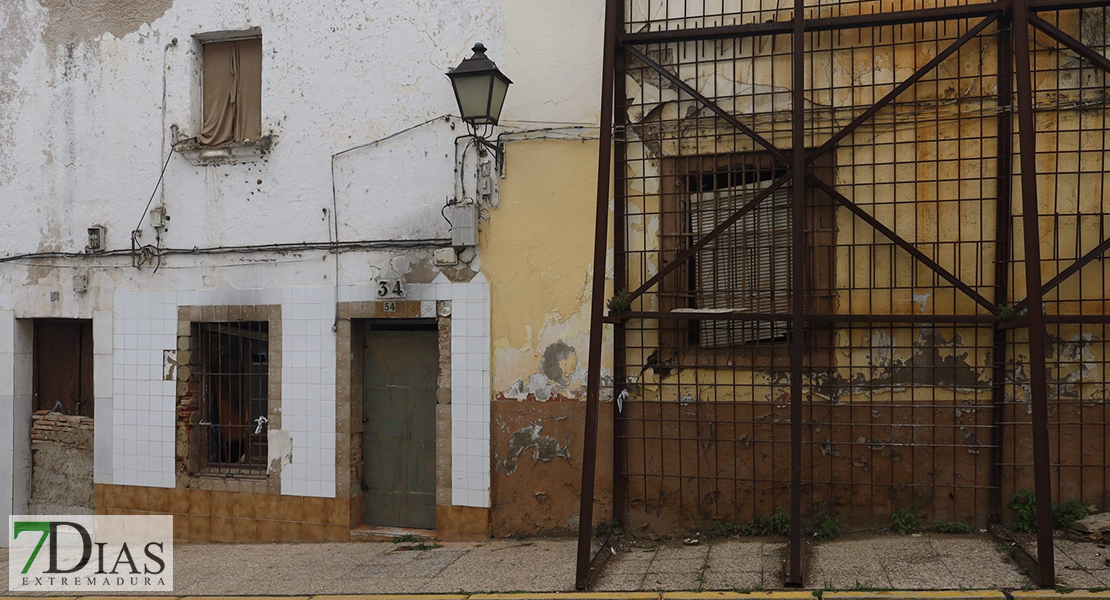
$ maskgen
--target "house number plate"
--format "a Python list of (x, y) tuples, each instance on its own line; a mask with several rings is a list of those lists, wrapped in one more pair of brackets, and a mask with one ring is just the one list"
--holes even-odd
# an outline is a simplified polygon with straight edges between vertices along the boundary
[(401, 279), (380, 279), (377, 283), (377, 297), (380, 299), (401, 299), (405, 298), (405, 291), (403, 283)]

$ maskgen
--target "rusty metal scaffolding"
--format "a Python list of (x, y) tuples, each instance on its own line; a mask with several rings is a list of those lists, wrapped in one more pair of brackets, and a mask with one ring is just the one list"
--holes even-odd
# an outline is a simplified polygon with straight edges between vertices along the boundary
[[(607, 273), (606, 250), (614, 248), (613, 293), (600, 275), (594, 279), (577, 583), (586, 587), (590, 572), (598, 423), (603, 416), (614, 421), (614, 517), (627, 529), (678, 531), (715, 522), (764, 522), (777, 512), (790, 514), (786, 583), (803, 585), (805, 529), (825, 517), (862, 529), (883, 526), (897, 510), (918, 511), (928, 521), (959, 521), (974, 527), (1012, 523), (1009, 501), (1028, 492), (1036, 499), (1037, 583), (1053, 586), (1052, 504), (1074, 499), (1104, 509), (1110, 504), (1107, 401), (1108, 265), (1101, 259), (1110, 246), (1110, 129), (1107, 118), (1110, 29), (1110, 0), (793, 0), (607, 0), (593, 273)], [(603, 383), (603, 332), (612, 325), (612, 384)]]

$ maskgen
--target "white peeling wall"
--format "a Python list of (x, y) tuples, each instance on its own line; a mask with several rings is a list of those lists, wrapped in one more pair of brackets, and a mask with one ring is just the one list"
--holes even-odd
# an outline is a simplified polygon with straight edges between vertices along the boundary
[[(512, 80), (502, 122), (516, 130), (597, 122), (603, 3), (592, 0), (537, 3), (520, 0), (468, 0), (371, 3), (343, 0), (105, 0), (91, 4), (58, 0), (6, 0), (0, 8), (0, 258), (35, 252), (81, 253), (89, 226), (105, 226), (108, 249), (130, 249), (130, 232), (142, 220), (142, 244), (156, 243), (144, 209), (166, 164), (153, 206), (163, 205), (171, 220), (161, 237), (161, 247), (186, 248), (332, 241), (337, 228), (341, 241), (446, 238), (451, 230), (439, 211), (456, 192), (456, 137), (466, 132), (457, 119), (442, 117), (458, 112), (445, 70), (459, 63), (479, 41)], [(347, 252), (338, 259), (323, 250), (269, 254), (174, 255), (136, 270), (129, 256), (0, 262), (0, 510), (25, 510), (30, 488), (31, 320), (39, 317), (94, 320), (95, 482), (155, 486), (173, 486), (174, 387), (161, 379), (162, 350), (174, 348), (177, 305), (282, 303), (284, 319), (320, 343), (303, 364), (287, 358), (302, 351), (284, 338), (282, 430), (290, 435), (294, 460), (282, 470), (282, 494), (335, 496), (335, 338), (331, 329), (338, 275), (339, 298), (373, 299), (373, 279), (395, 273), (409, 281), (409, 299), (450, 300), (454, 306), (452, 344), (452, 499), (458, 505), (489, 506), (490, 288), (476, 258), (445, 275), (434, 265), (431, 248)], [(198, 166), (178, 155), (166, 160), (174, 126), (186, 138), (197, 134), (200, 118), (200, 46), (194, 34), (260, 28), (263, 42), (262, 129), (276, 140), (264, 159), (244, 165)], [(74, 291), (73, 275), (88, 275), (88, 292)]]
[[(49, 46), (40, 39), (60, 27), (73, 27), (34, 2), (6, 2), (0, 9), (0, 23), (5, 22), (5, 59), (11, 60), (1, 94), (0, 127), (8, 141), (0, 147), (0, 197), (10, 202), (27, 202), (27, 210), (14, 211), (0, 222), (0, 254), (45, 250), (82, 251), (86, 227), (95, 223), (107, 226), (109, 247), (125, 247), (159, 176), (174, 124), (186, 137), (197, 134), (200, 112), (200, 46), (192, 34), (261, 27), (263, 43), (263, 131), (276, 137), (271, 153), (260, 163), (199, 168), (178, 156), (168, 164), (163, 190), (154, 200), (164, 202), (171, 220), (162, 245), (174, 247), (329, 241), (330, 222), (321, 215), (332, 208), (330, 156), (339, 151), (387, 136), (433, 117), (457, 111), (445, 70), (459, 61), (476, 40), (498, 47), (501, 37), (500, 8), (491, 0), (465, 0), (445, 3), (418, 2), (371, 5), (359, 2), (222, 2), (177, 2), (153, 21), (117, 38), (108, 33), (84, 32), (75, 43)], [(372, 212), (341, 206), (341, 236), (348, 239), (386, 239), (397, 235)], [(381, 173), (397, 172), (415, 160), (413, 155), (378, 155)], [(394, 211), (419, 223), (426, 212), (399, 202)], [(439, 207), (444, 195), (428, 195), (422, 200)], [(152, 243), (154, 232), (146, 227), (143, 243)]]

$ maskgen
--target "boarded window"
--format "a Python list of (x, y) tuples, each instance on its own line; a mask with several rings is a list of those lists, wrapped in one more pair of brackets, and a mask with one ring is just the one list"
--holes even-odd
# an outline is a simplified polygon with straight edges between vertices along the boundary
[(216, 474), (266, 474), (267, 459), (269, 343), (268, 336), (268, 323), (264, 322), (199, 323), (199, 362), (201, 382), (200, 424), (202, 472)]
[(262, 46), (260, 37), (241, 40), (203, 43), (203, 121), (198, 139), (201, 144), (210, 145), (256, 140), (261, 137), (261, 80)]

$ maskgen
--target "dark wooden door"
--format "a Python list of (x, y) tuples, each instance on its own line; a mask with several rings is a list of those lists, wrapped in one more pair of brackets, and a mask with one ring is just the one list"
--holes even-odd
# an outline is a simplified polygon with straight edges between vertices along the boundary
[(34, 320), (33, 392), (34, 396), (34, 410), (50, 410), (68, 415), (93, 416), (93, 341), (91, 320)]
[(364, 523), (371, 525), (431, 529), (435, 529), (435, 417), (436, 394), (438, 383), (438, 338), (434, 323), (402, 324), (368, 325), (365, 336), (364, 353), (364, 413), (363, 444), (364, 474)]

